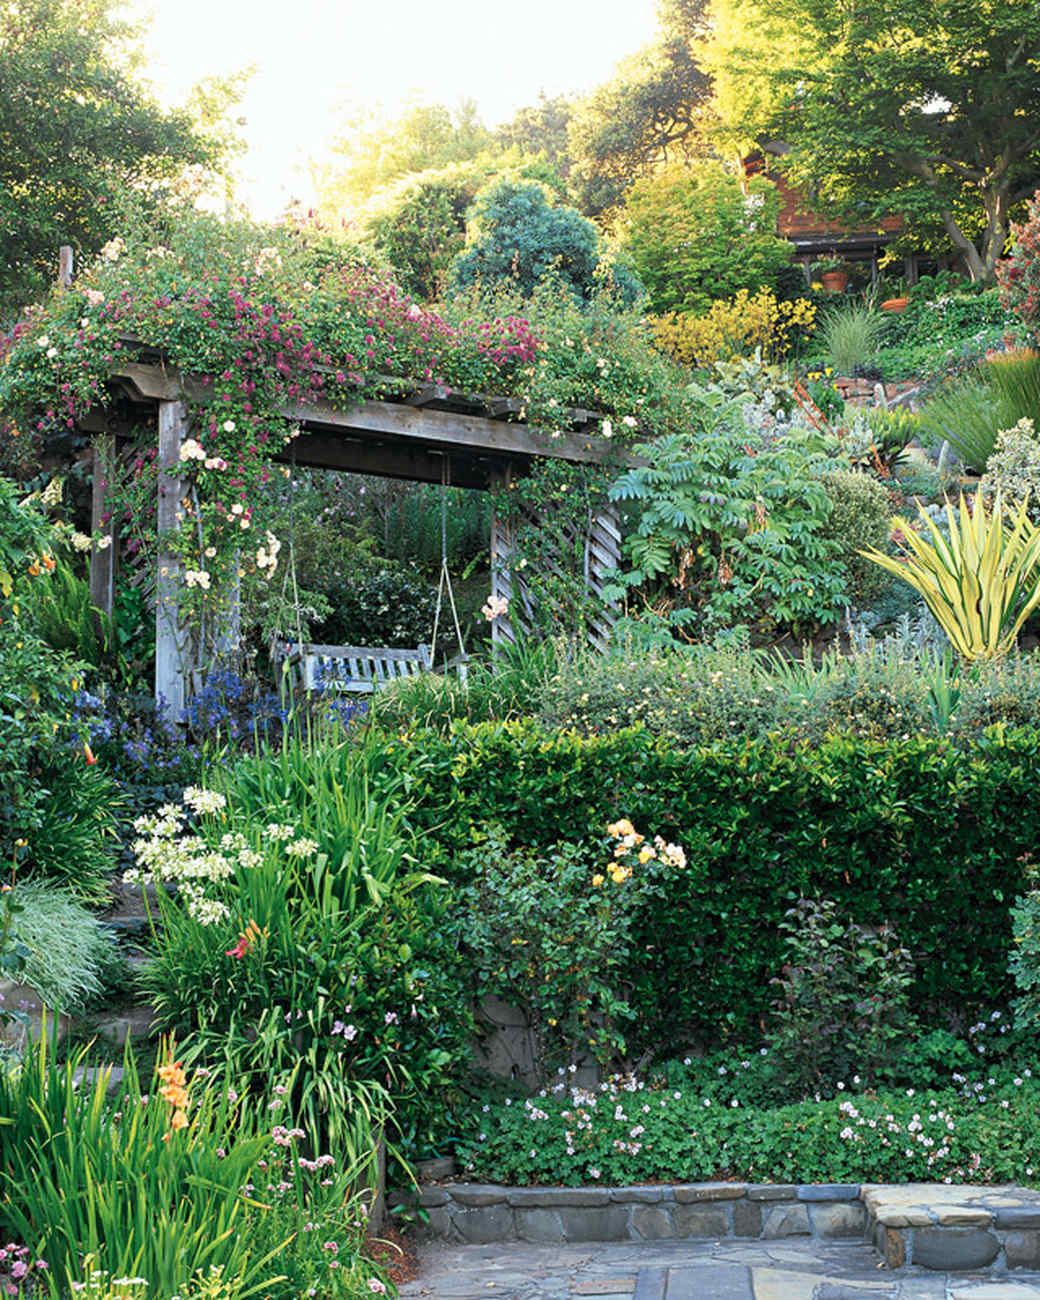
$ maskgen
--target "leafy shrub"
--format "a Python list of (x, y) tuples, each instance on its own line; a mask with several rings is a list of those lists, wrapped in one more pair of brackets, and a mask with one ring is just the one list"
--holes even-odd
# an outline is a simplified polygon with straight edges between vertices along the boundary
[[(1014, 1004), (1016, 1024), (1027, 1030), (1035, 1030), (1040, 1021), (1040, 892), (1033, 888), (1016, 900), (1011, 910), (1013, 942), (1010, 960), (1010, 967), (1017, 994)], [(1030, 875), (1036, 874), (1032, 869)]]
[(885, 583), (876, 566), (858, 553), (869, 548), (882, 549), (887, 543), (891, 527), (891, 501), (884, 487), (872, 475), (845, 470), (836, 470), (823, 475), (823, 484), (831, 506), (823, 533), (839, 545), (848, 574), (847, 597), (851, 604), (863, 605), (884, 588)]
[(887, 315), (881, 346), (874, 362), (886, 380), (916, 379), (930, 381), (977, 365), (991, 349), (1002, 347), (1015, 322), (995, 289), (980, 291), (954, 279), (923, 277), (910, 291), (910, 304), (902, 313)]
[(884, 316), (867, 304), (850, 303), (827, 311), (820, 318), (817, 342), (836, 371), (844, 375), (852, 375), (869, 366), (877, 351), (884, 327)]
[(1019, 501), (1029, 497), (1029, 512), (1034, 521), (1040, 520), (1040, 442), (1034, 420), (1024, 418), (1011, 428), (998, 433), (993, 452), (988, 459), (982, 486), (989, 493), (999, 493), (1005, 501)]
[(652, 321), (655, 336), (660, 347), (677, 361), (694, 367), (709, 368), (719, 361), (726, 362), (737, 356), (753, 356), (757, 354), (770, 361), (782, 359), (815, 328), (816, 307), (805, 298), (779, 301), (770, 288), (763, 286), (752, 296), (747, 289), (740, 289), (731, 300), (715, 301), (704, 315), (685, 313), (658, 317)]
[(819, 411), (830, 421), (840, 420), (845, 411), (845, 403), (840, 391), (824, 371), (811, 371), (807, 376), (805, 388), (810, 398)]
[(634, 1014), (625, 997), (625, 984), (634, 955), (632, 934), (636, 915), (662, 887), (666, 874), (686, 868), (682, 850), (659, 839), (651, 844), (625, 820), (610, 826), (608, 838), (600, 842), (598, 860), (580, 846), (561, 842), (543, 854), (508, 847), (494, 831), (459, 864), (469, 881), (457, 897), (459, 931), (477, 996), (493, 994), (524, 1010), (536, 1041), (536, 1068), (544, 1074), (549, 1064), (570, 1064), (590, 1057), (606, 1065), (625, 1053), (625, 1024)]
[(639, 1016), (630, 1051), (651, 1043), (658, 1051), (748, 1034), (770, 1002), (768, 982), (782, 963), (781, 922), (794, 897), (827, 896), (861, 925), (891, 924), (918, 962), (913, 999), (928, 1024), (942, 1023), (942, 1010), (997, 1005), (1008, 992), (1009, 900), (1022, 892), (1023, 864), (1034, 853), (1040, 805), (1040, 740), (1034, 727), (967, 737), (956, 746), (923, 736), (862, 739), (840, 734), (805, 743), (783, 734), (689, 750), (652, 739), (644, 729), (612, 726), (601, 736), (549, 731), (529, 722), (456, 726), (446, 737), (429, 731), (382, 741), (383, 784), (407, 769), (414, 810), (408, 815), (433, 860), (447, 873), (481, 827), (498, 823), (512, 845), (538, 850), (554, 843), (563, 824), (571, 842), (595, 846), (605, 816), (623, 814), (683, 845), (693, 870), (677, 873), (635, 938), (640, 956), (630, 1000)]
[(467, 246), (452, 266), (452, 287), (462, 291), (476, 284), (493, 289), (500, 280), (514, 285), (527, 296), (546, 280), (561, 283), (579, 300), (592, 297), (597, 281), (613, 280), (622, 297), (630, 301), (641, 291), (637, 280), (622, 268), (612, 266), (604, 255), (596, 226), (572, 207), (553, 204), (553, 194), (535, 180), (507, 179), (497, 181), (479, 195), (470, 214), (471, 234)]
[[(978, 664), (967, 674), (949, 656), (936, 654), (920, 643), (911, 624), (906, 619), (887, 639), (846, 655), (830, 653), (800, 661), (748, 651), (739, 645), (671, 647), (632, 641), (604, 655), (573, 653), (546, 677), (538, 697), (537, 716), (545, 728), (575, 729), (586, 735), (604, 734), (639, 722), (651, 734), (680, 747), (709, 746), (726, 739), (765, 739), (772, 731), (817, 742), (832, 734), (883, 740), (909, 735), (955, 738), (960, 743), (973, 741), (988, 726), (1029, 727), (1040, 714), (1040, 657), (1032, 652)], [(433, 721), (444, 729), (453, 716), (447, 712)]]
[(466, 232), (466, 215), (479, 191), (487, 181), (487, 169), (473, 162), (408, 176), (385, 195), (367, 223), (367, 231), (374, 244), (390, 261), (405, 291), (422, 301), (431, 302), (441, 297), (446, 286), (451, 264), (464, 247)]
[(654, 313), (706, 313), (715, 299), (730, 299), (742, 288), (752, 293), (771, 285), (792, 257), (791, 245), (775, 233), (780, 200), (775, 185), (764, 177), (754, 177), (747, 183), (718, 163), (705, 163), (692, 168), (682, 163), (662, 168), (633, 185), (627, 196), (623, 243), (648, 294)]
[(997, 276), (1001, 291), (1002, 302), (1016, 314), (1030, 333), (1040, 342), (1040, 197), (1034, 196), (1030, 202), (1026, 220), (1012, 228), (1012, 249), (1009, 257), (997, 265)]
[(592, 1094), (563, 1082), (523, 1104), (494, 1104), (474, 1118), (458, 1153), (470, 1175), (491, 1182), (618, 1185), (658, 1180), (693, 1181), (736, 1178), (753, 1182), (1013, 1182), (1035, 1177), (1035, 1147), (1040, 1138), (1040, 1087), (1027, 1068), (1014, 1078), (1005, 1070), (983, 1091), (968, 1095), (958, 1089), (889, 1091), (772, 1107), (723, 1103), (673, 1077), (665, 1087), (629, 1077), (611, 1079)]
[(113, 945), (92, 915), (66, 891), (42, 882), (18, 883), (11, 894), (17, 909), (17, 935), (28, 951), (21, 979), (35, 990), (47, 1006), (61, 1012), (74, 1013), (101, 991), (100, 976), (112, 959)]
[(332, 613), (320, 626), (321, 636), (329, 638), (327, 643), (364, 646), (414, 647), (420, 644), (428, 644), (432, 633), (436, 592), (416, 570), (385, 568), (345, 584), (334, 599)]
[(624, 545), (632, 567), (623, 579), (623, 587), (647, 589), (686, 636), (741, 624), (757, 624), (766, 629), (809, 629), (834, 620), (843, 605), (845, 577), (838, 544), (827, 529), (830, 503), (821, 475), (840, 466), (840, 452), (824, 435), (797, 426), (780, 439), (750, 432), (742, 416), (743, 402), (716, 389), (697, 389), (698, 427), (685, 436), (675, 435), (638, 448), (646, 463), (625, 471), (613, 486), (611, 497), (630, 504), (634, 525)]
[(960, 679), (959, 697), (952, 730), (959, 737), (970, 736), (989, 726), (1024, 727), (1035, 725), (1040, 713), (1040, 676), (1037, 672), (1037, 659), (1034, 654), (1009, 656), (977, 665), (970, 674)]
[(805, 1097), (859, 1073), (874, 1081), (893, 1060), (903, 1040), (915, 1027), (909, 1001), (914, 962), (887, 925), (863, 926), (840, 916), (833, 901), (799, 900), (780, 926), (786, 940), (785, 962), (774, 982), (779, 991), (767, 1034), (774, 1057), (780, 1060), (785, 1084)]

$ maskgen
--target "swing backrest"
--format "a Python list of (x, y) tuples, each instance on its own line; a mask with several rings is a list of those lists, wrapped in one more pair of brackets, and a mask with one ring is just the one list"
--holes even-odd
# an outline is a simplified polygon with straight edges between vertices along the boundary
[(371, 693), (382, 685), (403, 678), (417, 675), (432, 668), (432, 658), (429, 646), (421, 645), (415, 648), (361, 647), (285, 643), (282, 649), (301, 686), (307, 691), (320, 690), (353, 693)]

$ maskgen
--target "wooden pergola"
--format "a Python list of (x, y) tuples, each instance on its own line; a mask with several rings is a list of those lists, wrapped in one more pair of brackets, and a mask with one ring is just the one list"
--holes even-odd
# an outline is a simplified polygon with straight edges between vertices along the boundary
[[(576, 408), (562, 413), (563, 432), (553, 437), (524, 423), (522, 405), (516, 399), (467, 395), (430, 383), (388, 400), (363, 400), (342, 409), (323, 401), (285, 406), (281, 413), (301, 430), (279, 459), (301, 466), (383, 476), (476, 489), (496, 488), (528, 473), (538, 460), (548, 458), (589, 465), (631, 464), (633, 459), (601, 437), (602, 415)], [(80, 424), (84, 431), (117, 443), (128, 428), (153, 421), (158, 429), (158, 529), (160, 545), (156, 586), (156, 697), (178, 718), (188, 697), (184, 659), (185, 636), (177, 615), (181, 569), (176, 555), (162, 547), (162, 538), (176, 532), (178, 509), (186, 488), (179, 474), (181, 445), (191, 435), (189, 406), (206, 404), (212, 394), (201, 378), (183, 374), (160, 358), (125, 363), (111, 372), (106, 399)], [(591, 519), (584, 542), (585, 580), (598, 593), (608, 571), (620, 563), (620, 535), (613, 506)], [(525, 603), (524, 592), (512, 590), (508, 564), (512, 545), (508, 524), (493, 515), (491, 543), (492, 593)], [(113, 535), (107, 548), (94, 547), (91, 557), (91, 594), (96, 607), (108, 613), (112, 611), (118, 546)], [(106, 485), (95, 455), (92, 522), (95, 535), (102, 531), (106, 508)], [(495, 621), (494, 636), (510, 639), (514, 634), (509, 619)], [(609, 612), (591, 633), (597, 641), (609, 634)]]

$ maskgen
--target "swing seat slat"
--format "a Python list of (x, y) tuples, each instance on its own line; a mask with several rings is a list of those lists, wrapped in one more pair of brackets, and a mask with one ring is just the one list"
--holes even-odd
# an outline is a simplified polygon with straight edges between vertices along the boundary
[(340, 692), (366, 694), (391, 681), (432, 670), (432, 654), (429, 646), (421, 645), (413, 648), (365, 647), (283, 643), (279, 650), (304, 690), (310, 691), (321, 689)]

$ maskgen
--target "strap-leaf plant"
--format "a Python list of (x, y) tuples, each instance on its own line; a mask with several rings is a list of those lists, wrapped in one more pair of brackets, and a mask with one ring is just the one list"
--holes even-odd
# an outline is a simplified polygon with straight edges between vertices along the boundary
[(861, 553), (916, 589), (958, 653), (967, 662), (1001, 657), (1012, 650), (1024, 623), (1040, 604), (1040, 529), (1028, 516), (1028, 498), (1006, 508), (999, 493), (988, 510), (981, 488), (970, 501), (961, 493), (957, 509), (948, 504), (945, 511), (949, 538), (923, 508), (918, 508), (926, 533), (901, 517), (894, 520), (901, 553), (894, 557), (872, 549)]

